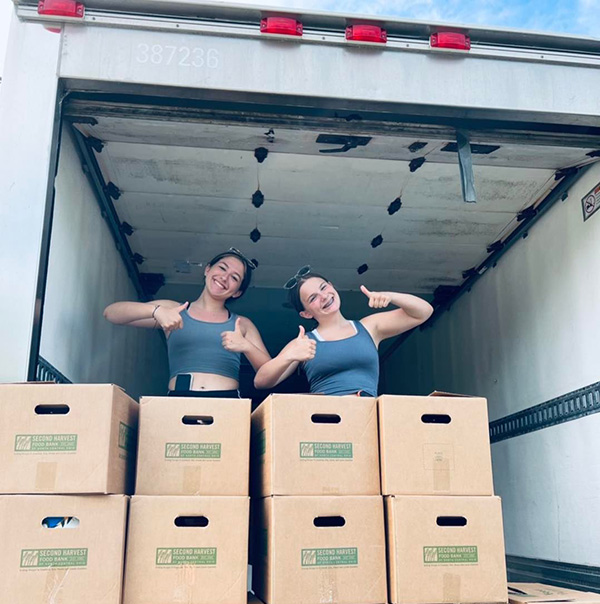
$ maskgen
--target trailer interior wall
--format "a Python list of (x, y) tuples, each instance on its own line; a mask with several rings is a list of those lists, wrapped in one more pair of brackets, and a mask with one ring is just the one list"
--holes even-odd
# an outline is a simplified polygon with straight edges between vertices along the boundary
[(86, 177), (82, 170), (72, 134), (64, 127), (56, 186), (56, 193), (40, 355), (75, 383), (114, 383), (120, 385), (132, 396), (164, 393), (167, 380), (166, 346), (158, 332), (112, 325), (103, 318), (103, 309), (116, 300), (137, 300), (137, 295)]
[[(573, 186), (566, 201), (557, 203), (532, 229), (527, 239), (520, 241), (461, 298), (432, 327), (412, 334), (386, 362), (387, 391), (426, 394), (434, 389), (483, 395), (489, 399), (490, 420), (495, 420), (599, 381), (598, 348), (600, 333), (600, 213), (583, 222), (581, 200), (600, 180), (600, 166), (596, 165)], [(598, 529), (596, 514), (590, 513), (600, 498), (600, 414), (593, 415), (498, 442), (492, 446), (496, 492), (503, 498), (507, 554), (587, 565), (600, 565), (600, 542), (596, 537)]]

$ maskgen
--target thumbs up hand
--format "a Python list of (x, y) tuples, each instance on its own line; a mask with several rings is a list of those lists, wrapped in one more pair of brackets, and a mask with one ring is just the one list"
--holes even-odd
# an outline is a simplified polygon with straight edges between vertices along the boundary
[(314, 358), (316, 351), (316, 341), (306, 336), (304, 327), (299, 325), (299, 335), (294, 339), (283, 349), (282, 353), (287, 361), (292, 362), (302, 362), (310, 360)]
[(190, 303), (186, 301), (186, 302), (178, 306), (171, 308), (163, 306), (158, 306), (154, 313), (154, 318), (160, 327), (167, 335), (171, 332), (183, 328), (183, 321), (180, 313), (187, 309)]
[(374, 308), (384, 308), (388, 306), (391, 302), (391, 297), (389, 292), (372, 292), (362, 285), (360, 287), (362, 293), (368, 297), (369, 301), (369, 307)]
[(241, 327), (241, 317), (238, 317), (235, 322), (235, 326), (233, 331), (225, 331), (221, 333), (222, 341), (222, 345), (226, 350), (234, 352), (239, 352), (243, 353), (247, 351), (249, 347), (249, 343), (245, 337)]

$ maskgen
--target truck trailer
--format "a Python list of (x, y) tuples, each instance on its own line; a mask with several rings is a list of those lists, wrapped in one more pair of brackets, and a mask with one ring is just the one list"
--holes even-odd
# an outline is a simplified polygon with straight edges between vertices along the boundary
[[(600, 40), (581, 37), (188, 0), (15, 1), (4, 74), (0, 89), (0, 242), (2, 336), (0, 382), (45, 381), (118, 384), (133, 396), (164, 393), (167, 379), (166, 346), (161, 333), (113, 326), (103, 319), (102, 309), (116, 300), (195, 299), (201, 291), (204, 263), (232, 245), (257, 261), (253, 286), (234, 308), (254, 321), (273, 355), (298, 332), (299, 318), (287, 303), (282, 285), (304, 264), (330, 277), (341, 292), (345, 315), (357, 319), (369, 311), (359, 286), (419, 294), (433, 303), (436, 312), (424, 326), (380, 346), (381, 393), (422, 395), (437, 390), (487, 397), (496, 493), (502, 497), (509, 578), (600, 591), (600, 531), (597, 520), (600, 497), (600, 368), (597, 349), (600, 336)], [(242, 389), (254, 396), (251, 367), (244, 367)]]

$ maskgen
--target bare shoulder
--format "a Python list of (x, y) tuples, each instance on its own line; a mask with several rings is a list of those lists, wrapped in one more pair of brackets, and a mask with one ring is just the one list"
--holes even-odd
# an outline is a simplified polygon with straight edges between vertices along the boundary
[(240, 320), (241, 326), (245, 329), (256, 329), (256, 328), (253, 322), (248, 318), (244, 316), (241, 315), (237, 315)]
[(377, 324), (377, 315), (382, 313), (373, 313), (362, 318), (359, 322), (369, 331), (374, 330)]
[(375, 313), (364, 317), (359, 321), (362, 325), (369, 333), (374, 340), (377, 336), (376, 332), (377, 330), (377, 323), (376, 318), (379, 313)]

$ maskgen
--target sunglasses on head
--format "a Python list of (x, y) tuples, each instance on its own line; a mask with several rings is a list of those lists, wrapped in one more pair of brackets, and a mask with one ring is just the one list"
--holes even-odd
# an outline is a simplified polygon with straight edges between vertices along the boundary
[(228, 254), (230, 252), (237, 256), (241, 258), (248, 267), (252, 270), (256, 269), (257, 265), (240, 251), (237, 248), (231, 247), (227, 250)]
[(311, 266), (307, 265), (300, 268), (295, 275), (286, 282), (283, 287), (284, 289), (288, 290), (292, 289), (297, 286), (301, 278), (307, 275), (311, 272)]

